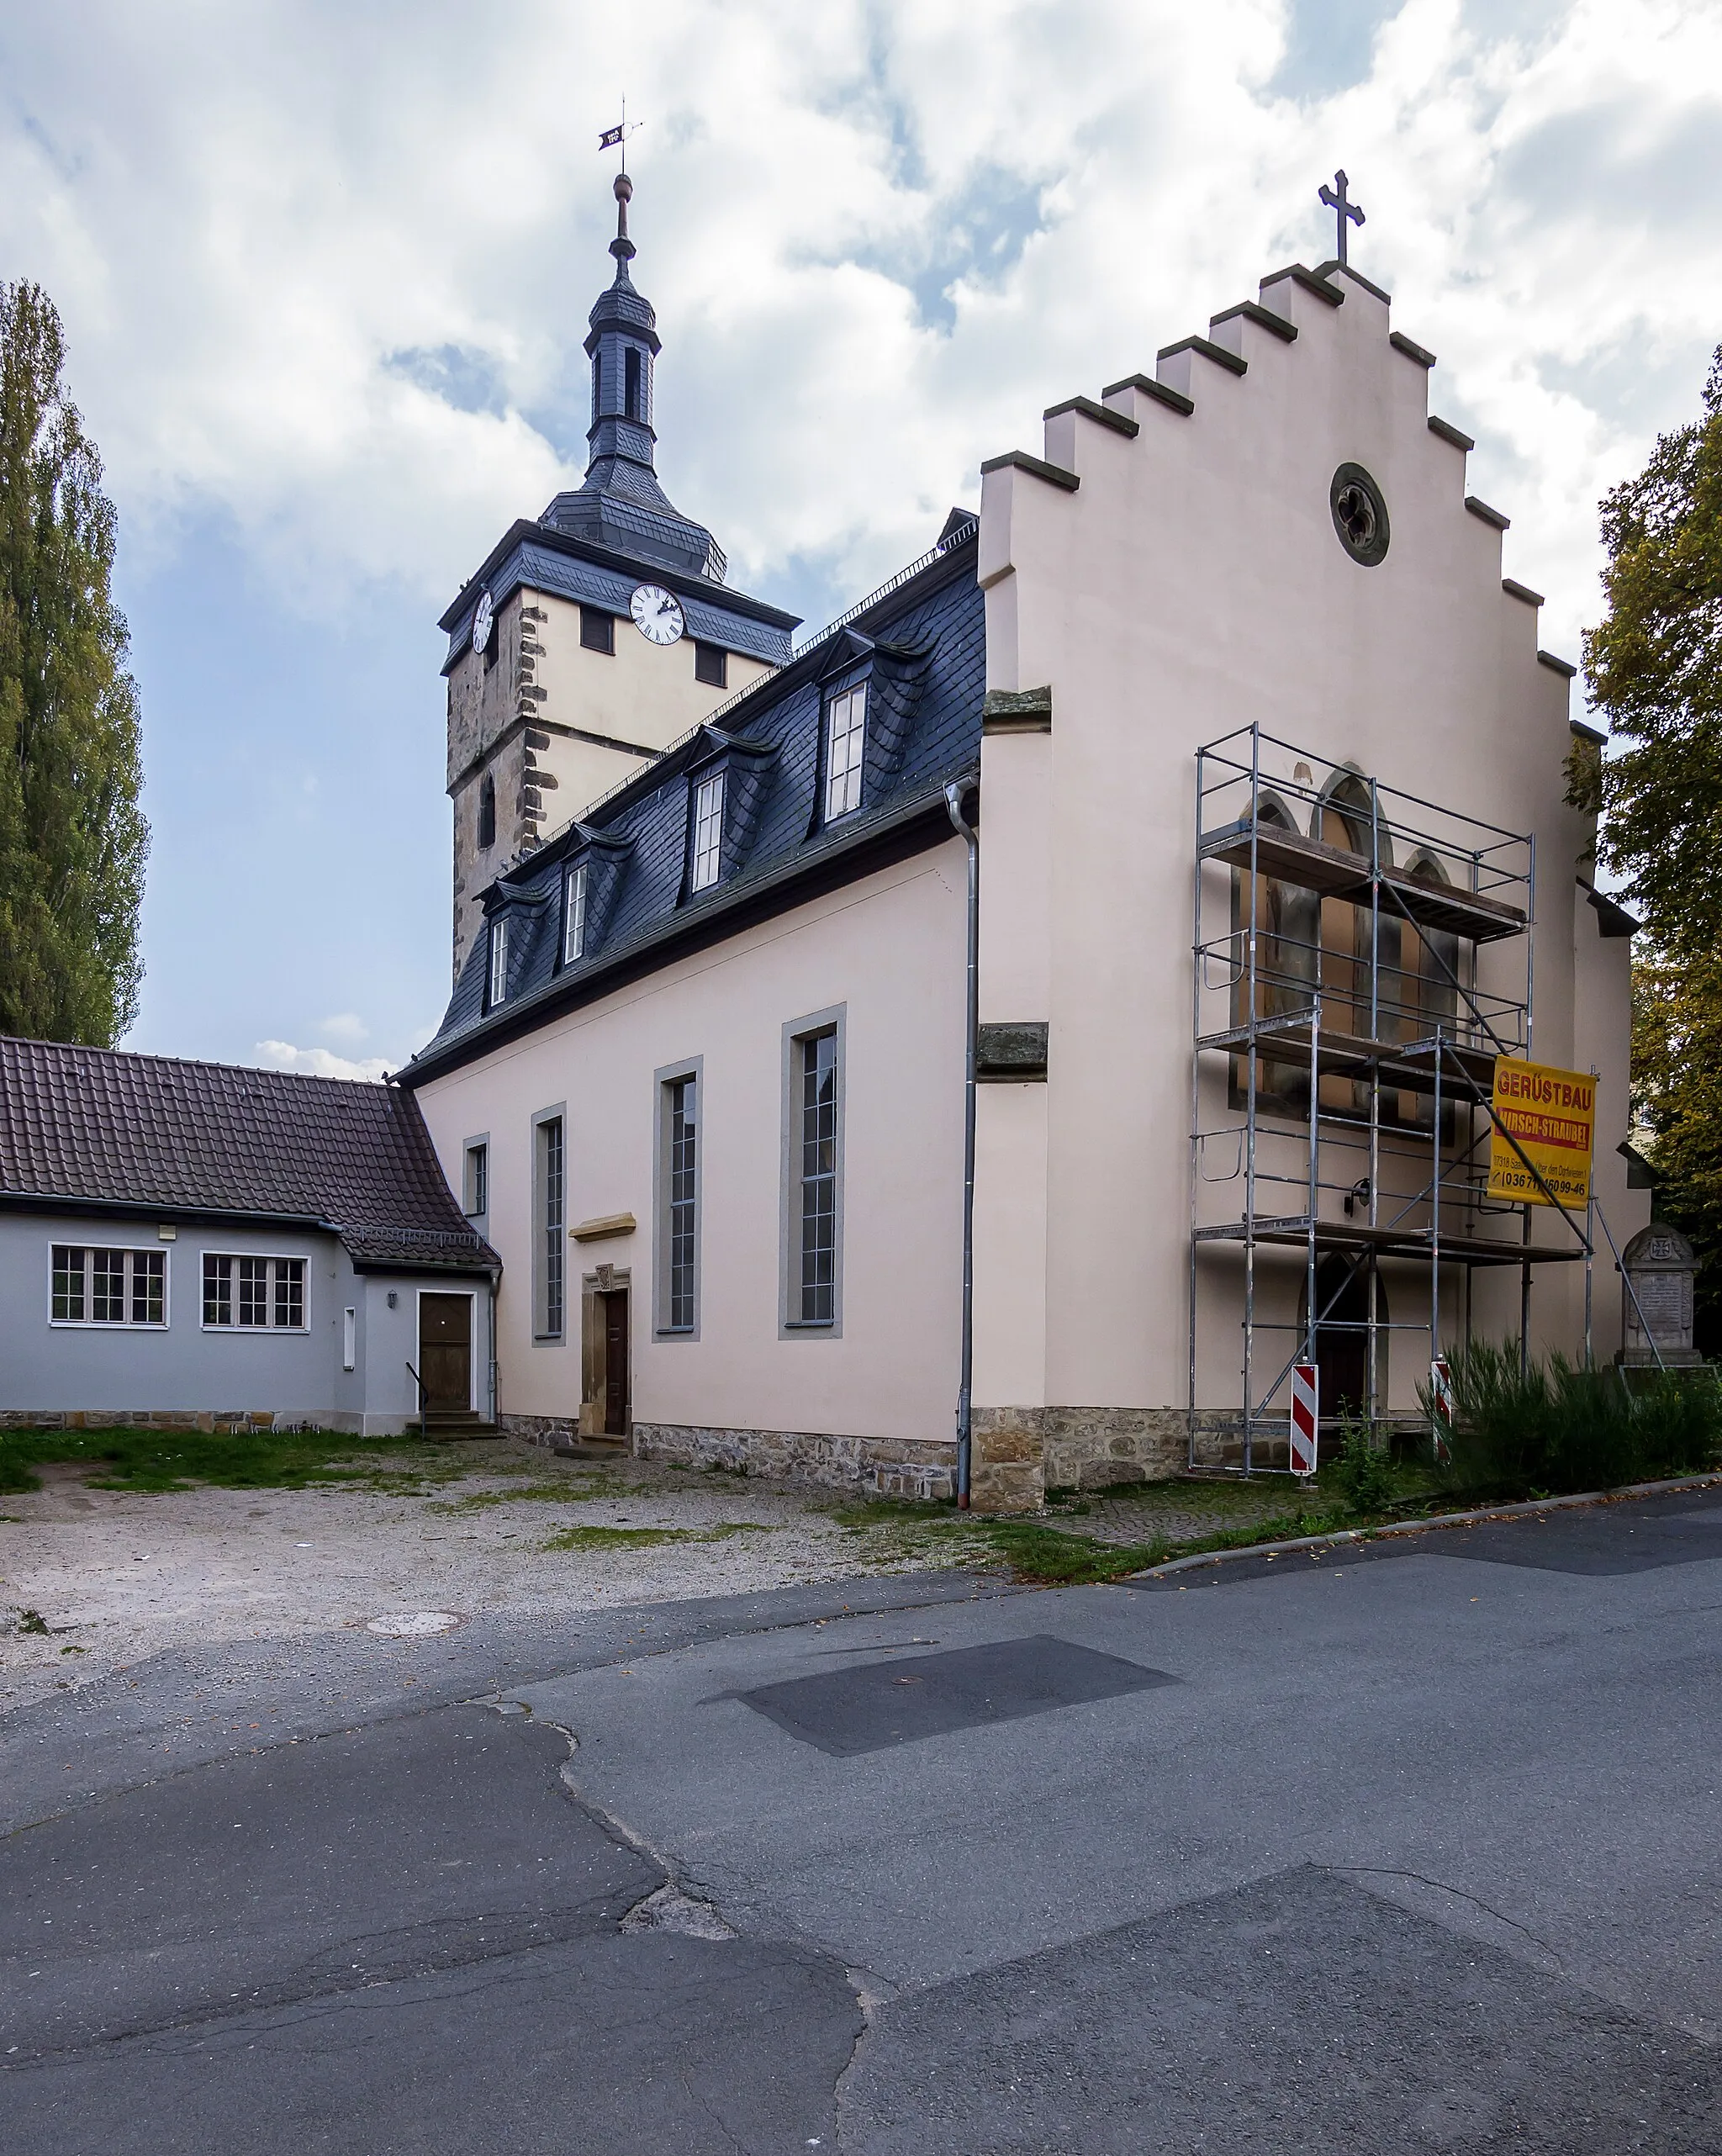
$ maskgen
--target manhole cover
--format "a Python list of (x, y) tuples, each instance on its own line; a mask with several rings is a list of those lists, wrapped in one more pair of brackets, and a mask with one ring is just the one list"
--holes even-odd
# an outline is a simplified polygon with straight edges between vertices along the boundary
[(381, 1615), (367, 1621), (365, 1630), (373, 1634), (398, 1638), (411, 1638), (437, 1635), (457, 1628), (463, 1620), (460, 1614), (446, 1612), (422, 1612), (408, 1614)]

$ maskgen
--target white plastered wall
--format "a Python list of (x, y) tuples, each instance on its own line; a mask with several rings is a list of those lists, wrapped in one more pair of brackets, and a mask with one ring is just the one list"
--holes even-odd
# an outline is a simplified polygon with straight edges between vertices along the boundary
[[(1042, 1117), (983, 1093), (978, 1218), (1028, 1237), (1043, 1217), (1044, 1246), (978, 1256), (976, 1405), (1182, 1406), (1186, 1392), (1194, 783), (1196, 748), (1249, 722), (1390, 785), (1537, 838), (1534, 1056), (1599, 1068), (1598, 1191), (1620, 1235), (1640, 1224), (1612, 1149), (1625, 1128), (1625, 972), (1574, 885), (1587, 829), (1564, 800), (1568, 683), (1537, 658), (1537, 610), (1503, 589), (1501, 531), (1466, 510), (1464, 452), (1429, 430), (1426, 369), (1390, 343), (1387, 305), (1343, 273), (1339, 308), (1286, 277), (1263, 287), (1262, 303), (1296, 326), (1295, 342), (1241, 318), (1224, 329), (1249, 368), (1242, 377), (1199, 352), (1169, 359), (1163, 378), (1195, 399), (1191, 416), (1127, 385), (1107, 402), (1140, 429), (1133, 439), (1077, 410), (1048, 419), (1043, 457), (1080, 481), (1075, 492), (1009, 464), (985, 477), (979, 572), (987, 591), (989, 687), (1053, 690), (1050, 737), (988, 738), (983, 751), (982, 1019), (1048, 1019), (1051, 1055)], [(1205, 1361), (1197, 1404), (1236, 1408), (1239, 1278), (1224, 1257), (1203, 1271)], [(1341, 462), (1361, 463), (1381, 486), (1392, 525), (1387, 558), (1368, 568), (1350, 557), (1332, 527), (1329, 481)], [(1532, 1314), (1537, 1345), (1578, 1345), (1582, 1268), (1545, 1266), (1537, 1275)], [(1477, 1276), (1477, 1330), (1517, 1328), (1519, 1275)], [(1394, 1402), (1407, 1405), (1420, 1368), (1416, 1353), (1395, 1351)], [(1045, 939), (1024, 928), (1025, 893), (1048, 891)], [(1427, 1277), (1399, 1292), (1427, 1303)]]
[[(639, 1424), (938, 1440), (952, 1436), (958, 1372), (963, 1128), (965, 856), (954, 839), (675, 963), (418, 1090), (446, 1175), (460, 1188), (462, 1144), (474, 1130), (489, 1132), (491, 1181), (486, 1234), (505, 1265), (497, 1308), (499, 1412), (573, 1423), (581, 1403), (580, 1276), (602, 1261), (627, 1271), (631, 1293), (632, 1418)], [(780, 1336), (784, 1025), (842, 1007), (845, 1044), (842, 1333)], [(701, 1059), (700, 1303), (697, 1338), (659, 1337), (653, 1329), (658, 1072)], [(634, 1233), (568, 1248), (568, 1322), (560, 1342), (534, 1340), (531, 1287), (532, 1118), (565, 1102), (568, 1226), (626, 1213), (638, 1222)]]

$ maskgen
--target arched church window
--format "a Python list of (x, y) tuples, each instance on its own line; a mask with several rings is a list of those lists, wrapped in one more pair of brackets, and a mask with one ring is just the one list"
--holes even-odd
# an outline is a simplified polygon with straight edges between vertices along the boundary
[(496, 804), (494, 779), (488, 773), (482, 780), (478, 794), (476, 842), (481, 851), (494, 845), (496, 835)]
[[(1401, 931), (1402, 957), (1401, 1038), (1429, 1041), (1439, 1028), (1449, 1042), (1460, 1038), (1461, 942), (1455, 933), (1432, 927), (1407, 923)], [(1429, 1128), (1433, 1121), (1434, 1095), (1401, 1096), (1401, 1119)], [(1439, 859), (1422, 848), (1409, 860), (1408, 872), (1424, 880), (1447, 884), (1450, 880)], [(1459, 1091), (1450, 1071), (1444, 1079), (1444, 1129), (1451, 1134)]]
[(637, 347), (628, 346), (625, 355), (625, 410), (627, 419), (638, 421), (645, 419), (642, 406), (642, 374), (641, 353)]
[[(1368, 1039), (1397, 1038), (1401, 935), (1397, 917), (1330, 892), (1319, 900), (1318, 975), (1322, 995), (1323, 1033)], [(1370, 786), (1355, 774), (1344, 774), (1329, 787), (1313, 816), (1311, 835), (1323, 843), (1384, 869), (1392, 865), (1391, 837), (1378, 816)], [(1328, 1075), (1319, 1084), (1322, 1106), (1343, 1112), (1368, 1113), (1370, 1088), (1365, 1081)]]
[[(1309, 1004), (1314, 971), (1314, 901), (1313, 895), (1270, 875), (1239, 868), (1232, 870), (1233, 1024), (1304, 1010)], [(1307, 1070), (1259, 1056), (1256, 1079), (1258, 1109), (1265, 1112), (1302, 1116), (1307, 1108)], [(1297, 821), (1276, 795), (1264, 794), (1258, 803), (1257, 821), (1261, 827), (1294, 832)], [(1232, 1059), (1231, 1089), (1233, 1106), (1242, 1105), (1248, 1083), (1248, 1059), (1239, 1055)], [(1253, 963), (1248, 943), (1252, 930), (1255, 939)]]

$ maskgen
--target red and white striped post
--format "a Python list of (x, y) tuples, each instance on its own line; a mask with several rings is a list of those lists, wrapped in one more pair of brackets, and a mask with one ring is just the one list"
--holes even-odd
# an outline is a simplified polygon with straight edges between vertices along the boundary
[(1319, 1404), (1319, 1375), (1316, 1364), (1299, 1361), (1292, 1367), (1290, 1435), (1291, 1469), (1295, 1476), (1313, 1477), (1317, 1471)]
[(1452, 1377), (1447, 1358), (1438, 1355), (1431, 1364), (1430, 1395), (1433, 1448), (1437, 1465), (1448, 1465), (1451, 1458), (1451, 1439), (1454, 1415)]

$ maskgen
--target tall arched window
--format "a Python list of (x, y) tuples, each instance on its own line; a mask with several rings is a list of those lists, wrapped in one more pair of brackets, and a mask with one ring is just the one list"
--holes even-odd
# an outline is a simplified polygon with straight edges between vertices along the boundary
[[(1315, 906), (1313, 895), (1269, 875), (1239, 869), (1232, 871), (1233, 1024), (1306, 1009), (1310, 1001), (1314, 972)], [(1270, 1113), (1305, 1114), (1307, 1102), (1307, 1070), (1259, 1057), (1256, 1080), (1258, 1107)], [(1257, 822), (1263, 827), (1295, 832), (1295, 819), (1276, 795), (1264, 795), (1258, 804)], [(1242, 1104), (1248, 1082), (1247, 1059), (1233, 1057), (1231, 1083), (1233, 1106)], [(1251, 968), (1247, 941), (1253, 926), (1255, 936), (1255, 964)]]
[[(1319, 901), (1318, 967), (1323, 1032), (1365, 1038), (1394, 1038), (1401, 934), (1397, 917), (1342, 896), (1324, 894)], [(1370, 789), (1360, 778), (1347, 774), (1333, 785), (1314, 813), (1311, 835), (1323, 843), (1371, 862), (1379, 852), (1379, 866), (1391, 866), (1391, 844), (1387, 832), (1376, 817)], [(1368, 1084), (1349, 1077), (1323, 1077), (1319, 1091), (1323, 1106), (1346, 1112), (1368, 1112)]]
[(476, 843), (480, 850), (485, 850), (494, 845), (496, 835), (496, 801), (494, 779), (487, 773), (481, 782), (478, 804)]

